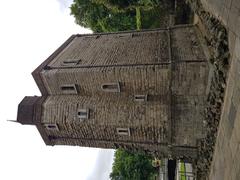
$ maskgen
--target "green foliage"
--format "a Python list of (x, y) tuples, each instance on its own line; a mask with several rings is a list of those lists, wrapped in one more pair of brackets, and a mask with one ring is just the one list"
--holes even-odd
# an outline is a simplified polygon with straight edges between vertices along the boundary
[(115, 12), (119, 12), (119, 11), (123, 12), (124, 11), (133, 10), (140, 7), (143, 9), (151, 9), (157, 6), (166, 4), (165, 1), (166, 0), (93, 0), (98, 4), (102, 4), (108, 8), (114, 10)]
[(141, 28), (141, 14), (140, 9), (138, 6), (136, 9), (136, 22), (137, 30), (140, 30)]
[(127, 30), (131, 30), (135, 29), (135, 13), (133, 12), (115, 12), (102, 4), (88, 0), (74, 0), (74, 1), (70, 8), (71, 8), (71, 14), (74, 15), (76, 23), (84, 27), (92, 29), (95, 32), (110, 32)]
[(167, 20), (165, 15), (168, 13), (168, 9), (162, 9), (158, 6), (150, 10), (142, 10), (141, 13), (141, 25), (142, 29), (148, 29), (157, 28), (165, 26), (167, 26), (165, 21)]
[(118, 149), (120, 150), (116, 150), (115, 155), (114, 163), (113, 164), (112, 171), (110, 175), (111, 180), (152, 180), (154, 175), (156, 172), (155, 168), (151, 165), (152, 158), (141, 153), (133, 153), (122, 150)]
[(76, 23), (84, 27), (92, 29), (95, 32), (114, 32), (118, 31), (131, 30), (143, 28), (145, 29), (150, 28), (156, 28), (161, 26), (161, 22), (158, 15), (165, 15), (158, 12), (167, 12), (162, 10), (168, 6), (167, 0), (74, 0), (71, 6), (71, 13), (75, 18)]
[(180, 165), (180, 169), (181, 173), (180, 180), (186, 180), (186, 170), (185, 166), (183, 162), (181, 162)]
[(128, 8), (130, 4), (128, 0), (94, 0), (94, 2), (98, 3), (96, 4), (101, 4), (115, 12), (125, 12), (127, 8)]
[(191, 12), (191, 10), (189, 6), (183, 1), (179, 1), (177, 2), (176, 15), (177, 15), (175, 21), (176, 19), (176, 24), (187, 24), (193, 22), (193, 12)]

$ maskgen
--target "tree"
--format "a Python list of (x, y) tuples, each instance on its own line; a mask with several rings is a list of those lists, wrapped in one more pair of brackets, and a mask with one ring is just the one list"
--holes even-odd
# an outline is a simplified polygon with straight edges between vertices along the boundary
[(74, 1), (70, 8), (71, 8), (71, 14), (74, 15), (76, 23), (84, 27), (92, 29), (95, 32), (111, 32), (118, 31), (131, 30), (135, 29), (135, 12), (116, 12), (111, 9), (109, 9), (103, 4), (98, 3), (90, 0), (74, 0)]
[(165, 7), (169, 5), (169, 0), (92, 0), (98, 4), (103, 4), (104, 6), (117, 12), (121, 12), (135, 10), (136, 8), (140, 8), (144, 10), (150, 10), (158, 6), (160, 6)]
[(125, 150), (117, 149), (114, 156), (114, 161), (111, 174), (110, 175), (111, 180), (149, 180), (153, 179), (153, 176), (156, 172), (155, 168), (151, 165), (152, 158), (141, 153), (126, 152)]
[(165, 26), (162, 20), (162, 17), (167, 17), (169, 13), (168, 9), (171, 1), (165, 0), (74, 0), (71, 6), (71, 13), (75, 18), (76, 23), (84, 27), (89, 28), (95, 32), (112, 32), (138, 29), (142, 28), (146, 29), (151, 28), (156, 28), (160, 27)]
[(89, 28), (95, 32), (112, 32), (138, 29), (136, 30), (144, 29), (165, 27), (169, 26), (169, 14), (173, 13), (174, 5), (174, 0), (74, 0), (71, 6), (71, 13), (75, 18), (76, 23), (84, 27)]

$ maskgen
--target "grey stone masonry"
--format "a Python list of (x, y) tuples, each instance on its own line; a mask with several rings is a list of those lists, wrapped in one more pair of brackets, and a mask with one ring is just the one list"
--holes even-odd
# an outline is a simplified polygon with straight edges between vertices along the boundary
[[(75, 35), (71, 37), (54, 53), (33, 72), (33, 76), (43, 95), (41, 103), (36, 106), (30, 105), (26, 112), (31, 111), (35, 124), (47, 145), (73, 145), (103, 148), (122, 148), (134, 151), (142, 151), (159, 157), (196, 158), (198, 141), (205, 136), (203, 125), (203, 112), (206, 101), (206, 91), (208, 84), (208, 63), (203, 46), (201, 34), (193, 24), (162, 29), (99, 34)], [(28, 124), (29, 120), (19, 119), (22, 124)], [(19, 111), (18, 117), (23, 117), (23, 111)]]

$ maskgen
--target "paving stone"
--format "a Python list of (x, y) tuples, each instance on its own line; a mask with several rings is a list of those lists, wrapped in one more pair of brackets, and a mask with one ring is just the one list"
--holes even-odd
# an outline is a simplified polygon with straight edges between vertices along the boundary
[[(240, 170), (240, 156), (239, 155), (240, 151), (239, 147), (239, 143), (237, 143), (238, 145), (237, 151), (234, 156), (232, 164), (233, 164), (232, 169), (233, 169), (232, 174), (235, 174), (237, 177), (237, 175)], [(238, 180), (240, 179), (235, 179)]]
[(234, 159), (237, 157), (235, 156), (240, 154), (237, 154), (238, 148), (238, 140), (236, 132), (236, 129), (234, 129), (229, 143), (229, 148), (231, 151), (233, 158)]
[(215, 165), (216, 166), (215, 169), (216, 167), (215, 172), (215, 176), (214, 174), (213, 179), (220, 180), (224, 180), (225, 171), (223, 171), (221, 170), (226, 168), (225, 167), (223, 159), (219, 158), (217, 158)]
[(229, 9), (229, 15), (227, 25), (229, 29), (237, 34), (238, 33), (237, 30), (238, 23), (239, 11), (237, 8), (233, 7), (233, 9), (232, 7), (230, 11)]
[(240, 9), (240, 4), (239, 0), (232, 0), (231, 8), (232, 7), (236, 7), (234, 8)]
[(220, 20), (222, 20), (225, 25), (227, 24), (229, 15), (229, 9), (225, 7), (223, 7), (222, 11), (220, 13), (220, 18), (219, 16)]
[(238, 108), (237, 116), (235, 122), (235, 127), (234, 128), (238, 130), (235, 131), (238, 143), (240, 142), (240, 108)]
[(233, 104), (235, 105), (236, 109), (239, 107), (240, 99), (240, 88), (236, 86), (234, 89), (232, 99)]
[(230, 127), (233, 129), (236, 117), (236, 112), (237, 112), (235, 107), (233, 103), (231, 103), (231, 105), (229, 115), (228, 117), (229, 121)]
[[(236, 39), (234, 52), (234, 56), (235, 56), (240, 59), (240, 37), (239, 35)], [(240, 32), (239, 31), (239, 33), (240, 33)]]
[(230, 9), (232, 5), (232, 1), (234, 0), (225, 0), (224, 3), (224, 7), (225, 7), (229, 9)]
[[(240, 134), (240, 74), (240, 0), (226, 0), (222, 1), (216, 0), (210, 0), (208, 1), (204, 1), (204, 5), (206, 9), (210, 9), (212, 13), (226, 24), (229, 34), (230, 52), (232, 59), (232, 63), (229, 74), (228, 79), (227, 90), (225, 96), (224, 108), (222, 111), (221, 119), (219, 127), (219, 135), (217, 141), (218, 142), (215, 151), (209, 178), (211, 180), (222, 180), (220, 179), (229, 180), (240, 180), (240, 150), (239, 146)], [(220, 3), (223, 3), (222, 11), (220, 11)], [(227, 167), (221, 167), (222, 162)]]
[(231, 31), (229, 31), (228, 35), (229, 47), (231, 56), (233, 56), (233, 54), (235, 47), (236, 41), (236, 37), (237, 37), (235, 33)]
[(236, 173), (236, 178), (234, 179), (239, 180), (240, 178), (240, 171), (239, 169)]

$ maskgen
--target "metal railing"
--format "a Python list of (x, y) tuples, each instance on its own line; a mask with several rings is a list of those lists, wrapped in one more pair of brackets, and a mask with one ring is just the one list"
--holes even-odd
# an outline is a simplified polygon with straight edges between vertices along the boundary
[(195, 175), (193, 171), (192, 164), (179, 161), (178, 161), (177, 165), (176, 174), (177, 180), (193, 180), (197, 179), (195, 177)]

